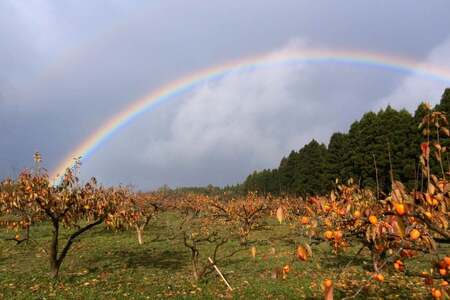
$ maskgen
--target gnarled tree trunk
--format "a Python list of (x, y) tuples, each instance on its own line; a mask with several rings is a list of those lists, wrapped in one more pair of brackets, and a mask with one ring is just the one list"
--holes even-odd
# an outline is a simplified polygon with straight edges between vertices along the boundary
[(52, 278), (56, 279), (57, 278), (59, 273), (59, 269), (61, 264), (58, 259), (58, 249), (59, 227), (59, 220), (55, 218), (52, 221), (53, 228), (52, 233), (52, 238), (50, 246), (49, 256), (50, 262), (50, 269)]
[(53, 229), (52, 232), (52, 240), (50, 246), (49, 256), (50, 262), (50, 269), (51, 275), (53, 279), (58, 279), (59, 271), (63, 261), (65, 258), (74, 241), (78, 236), (92, 228), (102, 223), (104, 219), (100, 219), (83, 227), (82, 227), (72, 234), (69, 237), (61, 252), (62, 253), (58, 253), (59, 237), (59, 218), (53, 217), (52, 220)]

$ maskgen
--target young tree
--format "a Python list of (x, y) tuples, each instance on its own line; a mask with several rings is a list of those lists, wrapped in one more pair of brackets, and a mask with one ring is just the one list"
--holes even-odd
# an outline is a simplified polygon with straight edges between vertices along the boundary
[(128, 224), (135, 228), (139, 245), (141, 245), (144, 243), (143, 236), (145, 228), (151, 220), (155, 218), (158, 212), (161, 208), (160, 202), (165, 200), (162, 192), (155, 192), (153, 193), (130, 193), (129, 198), (129, 204), (127, 208)]

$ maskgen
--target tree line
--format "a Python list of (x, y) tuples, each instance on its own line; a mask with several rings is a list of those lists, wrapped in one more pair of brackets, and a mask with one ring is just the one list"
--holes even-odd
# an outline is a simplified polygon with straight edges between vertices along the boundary
[[(388, 193), (393, 180), (398, 180), (402, 182), (410, 189), (423, 189), (423, 177), (419, 169), (420, 141), (424, 141), (418, 126), (426, 112), (425, 103), (420, 103), (413, 115), (404, 109), (397, 110), (389, 106), (377, 112), (369, 112), (364, 114), (360, 120), (354, 122), (346, 133), (337, 132), (331, 135), (328, 145), (312, 140), (297, 151), (291, 151), (289, 155), (282, 158), (278, 168), (255, 171), (247, 177), (243, 183), (234, 187), (242, 192), (255, 191), (272, 195), (289, 194), (300, 196), (323, 194), (332, 189), (336, 179), (345, 181), (351, 178), (364, 187), (376, 189), (380, 193)], [(431, 110), (443, 112), (450, 117), (450, 88), (446, 88), (439, 103)], [(433, 172), (439, 172), (439, 164), (434, 157), (430, 162)], [(446, 152), (441, 162), (446, 166), (450, 166), (450, 160)], [(441, 140), (442, 146), (447, 146), (450, 142), (446, 138)]]

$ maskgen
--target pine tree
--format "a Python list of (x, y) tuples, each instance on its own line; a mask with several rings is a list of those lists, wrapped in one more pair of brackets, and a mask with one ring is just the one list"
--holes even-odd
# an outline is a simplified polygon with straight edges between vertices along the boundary
[(317, 141), (313, 140), (298, 151), (298, 168), (295, 174), (294, 181), (291, 187), (291, 191), (296, 194), (304, 196), (322, 194), (326, 192), (330, 186), (328, 178), (327, 170), (328, 154), (326, 146), (323, 144), (319, 144)]
[(328, 159), (327, 168), (329, 180), (332, 181), (336, 179), (343, 181), (350, 179), (353, 175), (352, 171), (353, 167), (353, 164), (351, 160), (351, 147), (349, 138), (349, 134), (337, 133), (332, 134), (328, 147)]
[[(297, 152), (293, 151), (286, 157), (282, 159), (278, 168), (273, 170), (265, 170), (249, 175), (242, 186), (244, 190), (256, 190), (271, 194), (288, 193), (303, 195), (320, 194), (324, 193), (331, 187), (331, 183), (337, 178), (343, 181), (352, 178), (365, 187), (379, 188), (382, 192), (386, 193), (390, 190), (392, 179), (400, 180), (410, 189), (420, 187), (421, 178), (418, 169), (419, 144), (424, 140), (417, 128), (422, 119), (429, 112), (422, 103), (412, 115), (405, 110), (398, 111), (389, 106), (376, 113), (370, 112), (364, 114), (360, 120), (353, 123), (347, 133), (335, 133), (331, 136), (328, 147), (313, 140)], [(444, 91), (440, 102), (435, 109), (446, 113), (450, 119), (450, 87)], [(434, 173), (440, 174), (439, 164), (431, 157), (430, 163)], [(440, 143), (450, 148), (450, 139), (443, 139)], [(444, 155), (445, 165), (450, 166), (450, 158)]]

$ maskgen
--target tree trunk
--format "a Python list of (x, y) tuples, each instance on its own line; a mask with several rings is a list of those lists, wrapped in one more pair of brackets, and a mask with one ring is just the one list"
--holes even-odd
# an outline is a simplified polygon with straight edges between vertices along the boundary
[(143, 240), (143, 228), (138, 226), (139, 225), (136, 225), (136, 229), (138, 241), (139, 245), (143, 245), (144, 241)]
[(373, 253), (372, 255), (373, 267), (374, 271), (377, 273), (379, 272), (378, 263), (378, 257), (377, 255)]
[(51, 276), (54, 280), (58, 279), (60, 266), (60, 263), (56, 262), (56, 263), (51, 265)]
[(194, 280), (197, 282), (199, 279), (198, 273), (197, 269), (196, 262), (192, 261), (193, 273)]
[(52, 222), (53, 227), (52, 234), (52, 239), (50, 247), (49, 255), (50, 263), (50, 269), (52, 278), (56, 279), (58, 276), (60, 265), (60, 264), (58, 260), (58, 249), (59, 227), (59, 222), (57, 219), (53, 219)]
[(104, 219), (100, 219), (93, 223), (91, 223), (79, 229), (70, 236), (67, 241), (60, 254), (58, 256), (58, 249), (59, 227), (59, 218), (52, 218), (53, 230), (52, 238), (49, 255), (50, 259), (50, 263), (51, 275), (55, 280), (58, 276), (61, 265), (73, 243), (78, 236), (92, 228), (102, 223)]
[(29, 224), (26, 228), (25, 237), (25, 239), (27, 242), (28, 243), (30, 236), (30, 228)]
[(196, 282), (200, 279), (198, 268), (198, 252), (196, 250), (192, 249), (191, 248), (192, 252), (192, 256), (191, 258), (192, 260), (193, 276)]

